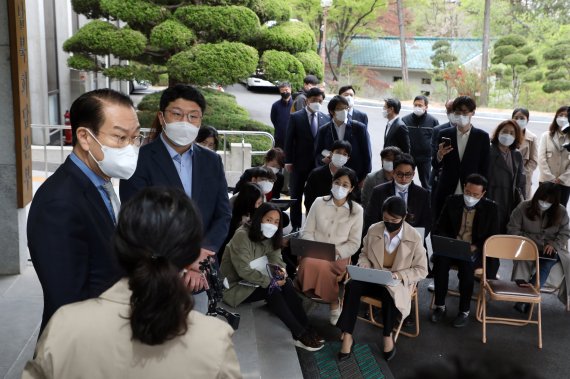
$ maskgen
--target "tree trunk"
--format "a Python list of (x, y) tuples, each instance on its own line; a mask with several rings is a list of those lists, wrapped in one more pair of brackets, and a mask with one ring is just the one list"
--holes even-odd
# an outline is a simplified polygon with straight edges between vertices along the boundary
[(397, 9), (399, 28), (400, 44), (401, 56), (402, 74), (402, 78), (404, 82), (404, 86), (408, 89), (408, 70), (406, 53), (405, 38), (404, 18), (403, 9), (403, 3), (402, 5), (403, 0), (397, 0)]
[(479, 102), (481, 106), (488, 106), (488, 97), (489, 93), (488, 82), (488, 66), (489, 58), (490, 36), (490, 16), (491, 0), (485, 0), (484, 21), (483, 42), (482, 51), (481, 74), (481, 93), (480, 97)]

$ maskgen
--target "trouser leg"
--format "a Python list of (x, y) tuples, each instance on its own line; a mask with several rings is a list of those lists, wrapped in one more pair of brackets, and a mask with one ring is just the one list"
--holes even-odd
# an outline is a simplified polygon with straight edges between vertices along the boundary
[(419, 161), (421, 162), (417, 162), (418, 173), (421, 184), (422, 187), (428, 190), (430, 190), (430, 182), (431, 162), (429, 161)]
[(308, 176), (308, 172), (298, 172), (294, 170), (291, 174), (290, 181), (290, 195), (292, 199), (296, 199), (296, 201), (291, 204), (290, 208), (291, 224), (293, 228), (300, 228), (302, 225), (302, 199), (304, 187)]
[(435, 305), (440, 306), (445, 305), (445, 300), (448, 288), (448, 282), (449, 272), (451, 264), (451, 259), (446, 257), (440, 256), (434, 256), (433, 261), (433, 267), (432, 271), (434, 279), (434, 283)]
[(394, 300), (385, 286), (381, 286), (377, 296), (379, 296), (382, 302), (382, 306), (383, 328), (383, 336), (388, 337), (390, 336), (394, 327), (396, 318), (398, 311), (395, 305)]
[(297, 318), (295, 314), (292, 310), (285, 297), (283, 291), (275, 290), (270, 294), (267, 294), (267, 303), (270, 309), (289, 329), (292, 333), (295, 338), (298, 338), (305, 330), (306, 324), (302, 324)]
[(470, 308), (471, 298), (473, 293), (474, 279), (474, 270), (473, 266), (470, 262), (462, 261), (457, 260), (456, 264), (458, 268), (459, 289), (460, 295), (459, 312), (468, 312)]
[(336, 325), (344, 332), (351, 334), (353, 334), (354, 328), (358, 314), (360, 304), (360, 300), (363, 290), (367, 283), (353, 280), (350, 280), (345, 286), (343, 306), (342, 312)]
[(293, 286), (291, 281), (287, 280), (286, 284), (281, 287), (284, 300), (288, 304), (291, 311), (299, 323), (305, 327), (308, 325), (308, 319), (306, 314), (302, 305), (302, 300), (297, 293)]

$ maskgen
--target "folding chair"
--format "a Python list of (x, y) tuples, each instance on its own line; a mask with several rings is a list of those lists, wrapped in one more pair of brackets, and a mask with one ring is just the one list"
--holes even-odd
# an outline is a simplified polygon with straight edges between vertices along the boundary
[[(494, 235), (485, 241), (483, 252), (483, 274), (481, 280), (481, 296), (479, 302), (478, 316), (480, 315), (483, 330), (482, 341), (486, 343), (487, 323), (494, 323), (521, 326), (529, 324), (536, 324), (538, 328), (538, 347), (542, 349), (541, 308), (541, 299), (538, 268), (539, 264), (538, 248), (534, 242), (526, 237), (510, 235)], [(534, 261), (537, 269), (536, 276), (536, 282), (526, 287), (521, 287), (512, 281), (492, 280), (486, 279), (486, 257), (492, 257), (502, 259)], [(528, 319), (497, 317), (487, 316), (487, 294), (490, 300), (499, 301), (531, 303)], [(532, 319), (535, 303), (537, 307), (537, 320)]]

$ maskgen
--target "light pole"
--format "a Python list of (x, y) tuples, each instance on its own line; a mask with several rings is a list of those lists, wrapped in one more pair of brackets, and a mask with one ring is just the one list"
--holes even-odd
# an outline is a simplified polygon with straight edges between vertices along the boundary
[(323, 16), (321, 30), (321, 36), (320, 53), (323, 64), (323, 70), (326, 66), (326, 30), (328, 11), (332, 4), (333, 0), (322, 0), (320, 2), (323, 12)]

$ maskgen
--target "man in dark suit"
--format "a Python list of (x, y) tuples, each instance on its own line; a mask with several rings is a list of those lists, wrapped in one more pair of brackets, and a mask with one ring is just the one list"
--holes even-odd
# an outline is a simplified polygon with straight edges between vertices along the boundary
[(351, 168), (356, 172), (359, 182), (362, 183), (371, 169), (371, 155), (370, 138), (365, 125), (355, 120), (348, 120), (348, 109), (349, 105), (346, 98), (337, 95), (330, 100), (327, 106), (331, 121), (321, 127), (317, 133), (315, 151), (315, 162), (316, 166), (329, 163), (329, 157), (332, 146), (335, 141), (342, 140), (348, 141), (352, 147), (350, 158), (346, 164), (347, 167)]
[(432, 160), (432, 166), (434, 170), (439, 170), (440, 174), (433, 205), (435, 220), (438, 216), (448, 195), (462, 193), (466, 177), (474, 172), (487, 177), (490, 143), (489, 135), (485, 131), (472, 127), (471, 120), (476, 108), (475, 102), (467, 96), (460, 96), (454, 100), (452, 107), (456, 128), (446, 128), (439, 133), (440, 139), (447, 138), (452, 141), (450, 145), (439, 143), (438, 150)]
[(430, 143), (431, 144), (434, 128), (439, 125), (439, 121), (427, 112), (428, 108), (428, 100), (426, 96), (419, 95), (414, 98), (413, 105), (413, 112), (403, 117), (402, 121), (406, 124), (408, 128), (411, 147), (411, 154), (416, 162), (418, 169), (419, 177), (423, 188), (430, 190), (429, 177), (430, 177), (432, 152)]
[(128, 178), (135, 171), (138, 148), (141, 142), (139, 122), (132, 101), (128, 96), (109, 89), (102, 89), (86, 93), (75, 100), (70, 109), (70, 117), (73, 139), (73, 150), (69, 157), (42, 185), (36, 193), (30, 207), (27, 226), (28, 245), (33, 264), (43, 289), (44, 308), (40, 332), (44, 329), (51, 316), (60, 307), (67, 304), (97, 297), (123, 276), (111, 248), (111, 241), (120, 204), (110, 181), (111, 177)]
[(435, 289), (435, 308), (430, 320), (436, 323), (442, 320), (446, 314), (445, 298), (447, 293), (450, 267), (454, 266), (458, 268), (459, 289), (460, 295), (459, 312), (453, 323), (453, 327), (463, 327), (468, 323), (468, 319), (474, 282), (474, 270), (482, 266), (482, 251), (485, 240), (499, 232), (498, 225), (498, 211), (496, 203), (484, 197), (487, 186), (487, 180), (479, 174), (472, 174), (466, 177), (463, 194), (450, 195), (446, 201), (441, 214), (431, 234), (467, 241), (471, 244), (472, 259), (469, 261), (437, 255), (433, 256), (433, 272)]
[(315, 144), (318, 128), (330, 121), (328, 116), (320, 112), (321, 106), (325, 96), (323, 91), (317, 87), (313, 87), (307, 93), (306, 107), (292, 114), (289, 123), (287, 130), (285, 148), (285, 168), (291, 174), (290, 179), (290, 192), (291, 198), (298, 200), (290, 206), (291, 223), (294, 230), (299, 229), (302, 223), (302, 197), (305, 184), (309, 174), (315, 166)]
[(348, 114), (349, 120), (355, 120), (364, 124), (368, 128), (368, 117), (366, 113), (358, 110), (354, 108), (355, 91), (352, 85), (347, 85), (340, 88), (338, 94), (346, 99), (349, 105), (349, 112)]
[[(450, 128), (450, 127), (455, 128), (456, 126), (454, 122), (455, 117), (452, 110), (453, 100), (448, 100), (445, 104), (446, 111), (447, 115), (449, 121), (443, 124), (434, 127), (432, 136), (431, 145), (431, 155), (432, 159), (437, 153), (440, 141), (440, 132), (445, 129)], [(440, 173), (439, 170), (432, 169), (430, 175), (430, 181), (431, 195), (432, 205), (434, 202), (434, 196), (438, 182)]]
[[(150, 186), (158, 186), (175, 187), (184, 190), (197, 206), (201, 214), (204, 234), (202, 245), (202, 256), (199, 260), (208, 255), (213, 256), (220, 248), (228, 232), (231, 213), (228, 197), (227, 184), (221, 158), (214, 152), (194, 143), (206, 106), (205, 98), (195, 87), (184, 85), (176, 85), (165, 90), (161, 96), (160, 107), (155, 124), (157, 135), (153, 141), (141, 148), (136, 172), (129, 180), (120, 182), (120, 196), (123, 201), (127, 201), (141, 189)], [(196, 297), (196, 310), (206, 311), (207, 307), (205, 295), (201, 292), (205, 286), (205, 281), (197, 266), (189, 266), (185, 278), (189, 289), (201, 295)]]
[(405, 153), (410, 153), (410, 145), (409, 132), (407, 127), (399, 117), (399, 113), (402, 105), (398, 99), (390, 98), (385, 100), (383, 111), (383, 117), (388, 120), (384, 135), (384, 148), (390, 146), (395, 146), (401, 149)]
[(287, 82), (283, 82), (278, 85), (281, 98), (272, 104), (270, 115), (270, 118), (274, 128), (275, 147), (282, 148), (284, 147), (285, 141), (286, 131), (291, 113), (291, 109), (293, 102), (291, 94), (291, 85)]

